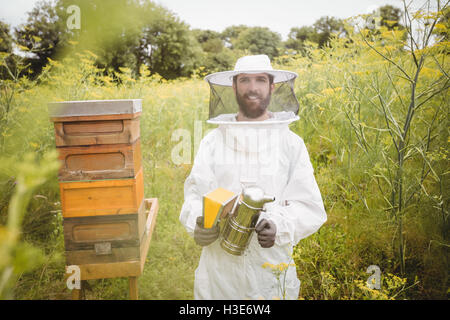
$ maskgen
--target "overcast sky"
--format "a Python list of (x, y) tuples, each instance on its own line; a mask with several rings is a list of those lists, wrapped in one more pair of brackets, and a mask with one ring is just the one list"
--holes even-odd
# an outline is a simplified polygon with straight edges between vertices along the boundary
[[(389, 4), (399, 8), (403, 7), (402, 0), (220, 0), (156, 0), (156, 2), (164, 6), (176, 14), (180, 19), (188, 24), (193, 28), (209, 29), (221, 32), (228, 26), (242, 24), (250, 26), (263, 26), (280, 33), (285, 40), (291, 28), (314, 24), (316, 20), (323, 16), (331, 16), (339, 18), (345, 18), (355, 15), (369, 13), (381, 6)], [(32, 9), (37, 0), (0, 0), (0, 19), (14, 26), (26, 21), (26, 13)], [(420, 5), (423, 1), (415, 0)]]

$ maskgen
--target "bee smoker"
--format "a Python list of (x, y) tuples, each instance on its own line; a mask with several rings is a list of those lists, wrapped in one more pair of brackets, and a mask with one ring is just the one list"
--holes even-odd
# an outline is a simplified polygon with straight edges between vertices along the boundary
[(225, 226), (221, 234), (222, 238), (220, 245), (227, 252), (234, 255), (241, 255), (246, 249), (250, 241), (261, 211), (265, 203), (271, 202), (275, 200), (275, 198), (271, 196), (265, 195), (263, 190), (256, 186), (249, 186), (244, 188), (240, 196), (236, 201), (233, 208), (229, 214), (228, 218), (225, 222)]

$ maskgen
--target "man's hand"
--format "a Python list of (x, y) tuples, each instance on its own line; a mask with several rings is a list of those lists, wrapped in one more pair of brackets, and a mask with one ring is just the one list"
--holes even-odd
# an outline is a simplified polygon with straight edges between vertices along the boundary
[(201, 246), (206, 246), (210, 244), (216, 240), (218, 238), (219, 234), (219, 226), (217, 225), (211, 228), (204, 228), (203, 220), (203, 216), (198, 216), (196, 222), (196, 226), (194, 232), (194, 239), (197, 244)]
[(275, 224), (274, 223), (270, 221), (265, 219), (261, 219), (257, 225), (255, 229), (255, 230), (258, 235), (258, 241), (262, 248), (269, 248), (273, 246), (275, 242), (276, 228)]

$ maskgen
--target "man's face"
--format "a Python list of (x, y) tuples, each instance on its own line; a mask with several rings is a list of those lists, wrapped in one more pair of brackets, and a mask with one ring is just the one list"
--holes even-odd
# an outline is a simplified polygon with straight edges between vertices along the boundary
[(239, 107), (244, 116), (248, 118), (257, 118), (265, 112), (270, 102), (271, 96), (274, 86), (274, 85), (270, 83), (268, 74), (263, 73), (257, 74), (239, 74), (236, 79), (236, 82), (233, 82), (233, 86)]

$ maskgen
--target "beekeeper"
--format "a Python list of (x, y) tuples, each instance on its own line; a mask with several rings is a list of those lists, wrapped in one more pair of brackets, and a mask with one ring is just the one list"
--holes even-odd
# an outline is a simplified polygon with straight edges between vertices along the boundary
[[(293, 247), (302, 239), (316, 232), (327, 219), (319, 189), (314, 177), (308, 153), (303, 140), (289, 129), (289, 124), (299, 119), (297, 115), (299, 107), (293, 88), (297, 73), (273, 69), (267, 55), (255, 55), (239, 58), (233, 71), (218, 72), (204, 77), (210, 86), (209, 123), (219, 125), (202, 139), (191, 171), (184, 185), (184, 202), (180, 215), (180, 221), (198, 244), (203, 247), (198, 267), (195, 272), (194, 299), (298, 299), (300, 286), (292, 256)], [(202, 209), (202, 196), (219, 187), (238, 193), (247, 185), (256, 185), (275, 198), (274, 202), (266, 203), (257, 223), (255, 233), (243, 255), (238, 256), (227, 253), (220, 245), (219, 227), (203, 228)], [(290, 265), (278, 276), (273, 266), (285, 266)]]

